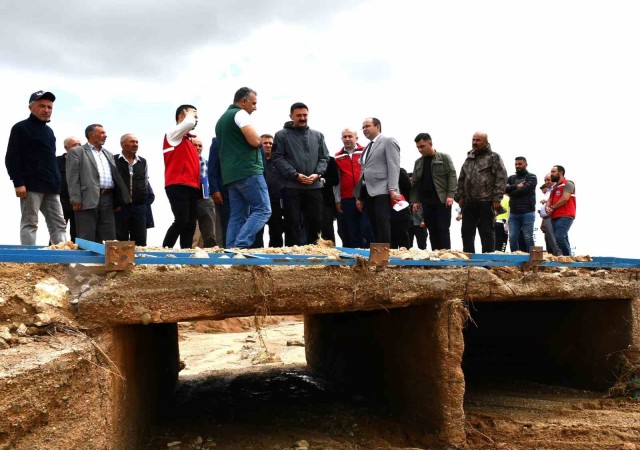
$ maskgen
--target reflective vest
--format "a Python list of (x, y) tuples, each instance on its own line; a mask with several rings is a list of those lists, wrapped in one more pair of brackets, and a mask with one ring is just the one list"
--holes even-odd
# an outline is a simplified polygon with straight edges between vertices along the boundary
[(349, 154), (342, 148), (335, 156), (335, 161), (340, 174), (340, 194), (342, 199), (349, 199), (353, 198), (353, 191), (360, 178), (361, 170), (360, 158), (365, 147), (358, 145), (350, 158)]
[[(575, 189), (565, 204), (555, 209), (551, 212), (551, 218), (553, 219), (563, 217), (568, 217), (575, 218), (576, 212), (576, 202)], [(553, 206), (562, 196), (566, 182), (571, 181), (563, 177), (552, 189), (549, 198), (549, 203)]]
[(165, 186), (168, 186), (177, 184), (190, 186), (199, 189), (200, 187), (200, 160), (197, 151), (189, 138), (185, 135), (179, 144), (174, 147), (169, 144), (165, 134), (163, 145), (165, 169)]

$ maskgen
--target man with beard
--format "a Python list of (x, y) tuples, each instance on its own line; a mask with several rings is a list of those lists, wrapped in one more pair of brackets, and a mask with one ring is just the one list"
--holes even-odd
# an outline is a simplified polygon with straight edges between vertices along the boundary
[(568, 233), (575, 218), (576, 212), (576, 203), (575, 186), (574, 182), (565, 178), (565, 169), (562, 165), (557, 165), (552, 167), (550, 174), (552, 183), (555, 183), (551, 190), (548, 202), (546, 204), (546, 210), (551, 218), (553, 227), (554, 234), (557, 244), (564, 256), (571, 256), (571, 249), (568, 237)]
[(467, 157), (461, 169), (454, 199), (460, 206), (462, 210), (462, 236), (464, 252), (475, 253), (475, 236), (477, 228), (480, 235), (483, 253), (493, 252), (495, 248), (495, 242), (494, 223), (495, 211), (499, 209), (501, 200), (505, 191), (507, 176), (506, 170), (500, 155), (492, 151), (487, 134), (482, 132), (476, 132), (472, 139), (472, 150), (468, 152)]
[[(512, 252), (518, 251), (529, 252), (534, 243), (533, 232), (535, 217), (536, 198), (535, 189), (537, 185), (537, 176), (527, 171), (527, 159), (522, 156), (517, 156), (515, 160), (516, 173), (508, 177), (506, 188), (506, 193), (509, 197), (509, 215), (508, 219), (510, 248)], [(520, 236), (522, 232), (525, 248), (519, 247)]]
[(412, 174), (411, 202), (415, 213), (421, 206), (423, 213), (423, 219), (428, 231), (432, 250), (451, 249), (450, 233), (451, 213), (456, 186), (456, 172), (451, 158), (448, 154), (436, 151), (433, 147), (431, 136), (427, 133), (419, 133), (414, 140), (421, 157), (416, 160)]

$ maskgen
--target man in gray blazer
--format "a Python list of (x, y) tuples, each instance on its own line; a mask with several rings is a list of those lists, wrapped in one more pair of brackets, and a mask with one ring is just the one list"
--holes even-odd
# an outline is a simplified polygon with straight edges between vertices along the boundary
[(400, 158), (400, 148), (398, 142), (393, 138), (381, 135), (381, 122), (376, 118), (366, 118), (363, 123), (362, 129), (365, 137), (371, 141), (362, 153), (360, 160), (362, 168), (360, 181), (354, 190), (354, 195), (357, 199), (356, 205), (358, 209), (367, 213), (374, 231), (375, 243), (390, 243), (391, 237), (390, 217), (391, 213), (391, 202), (400, 200), (402, 198), (399, 192)]
[(107, 137), (106, 133), (102, 125), (92, 124), (86, 128), (85, 133), (88, 143), (82, 146), (75, 147), (69, 150), (66, 163), (66, 173), (70, 202), (75, 213), (76, 221), (76, 233), (78, 238), (96, 242), (116, 239), (114, 210), (131, 202), (127, 187), (115, 167), (114, 156), (103, 147)]

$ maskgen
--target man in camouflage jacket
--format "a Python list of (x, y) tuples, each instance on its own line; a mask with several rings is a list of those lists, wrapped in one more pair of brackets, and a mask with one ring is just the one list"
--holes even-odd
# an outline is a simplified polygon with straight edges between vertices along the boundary
[(492, 151), (486, 133), (477, 132), (473, 135), (472, 144), (472, 150), (468, 152), (467, 157), (461, 169), (454, 199), (458, 202), (462, 210), (462, 229), (463, 251), (475, 254), (475, 234), (477, 228), (480, 235), (483, 253), (493, 252), (495, 248), (495, 237), (493, 224), (495, 211), (500, 208), (500, 202), (505, 192), (507, 173), (500, 155)]

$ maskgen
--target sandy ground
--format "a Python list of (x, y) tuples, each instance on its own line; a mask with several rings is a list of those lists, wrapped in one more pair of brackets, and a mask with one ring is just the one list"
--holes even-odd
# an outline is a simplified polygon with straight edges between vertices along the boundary
[[(220, 334), (196, 332), (194, 326), (181, 324), (180, 356), (186, 365), (181, 374), (174, 412), (156, 429), (146, 448), (215, 449), (418, 449), (439, 448), (433, 438), (398, 422), (385, 407), (339, 389), (326, 381), (314, 378), (306, 369), (303, 342), (303, 322), (299, 319), (286, 320), (267, 326), (259, 334), (251, 330)], [(468, 383), (465, 401), (467, 420), (467, 449), (640, 449), (640, 401), (628, 398), (605, 398), (605, 393), (511, 380), (489, 384)], [(225, 328), (246, 328), (249, 324), (245, 322)], [(200, 330), (207, 330), (207, 325), (197, 324)], [(261, 335), (268, 350), (262, 346)]]

